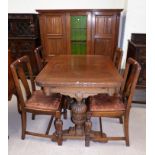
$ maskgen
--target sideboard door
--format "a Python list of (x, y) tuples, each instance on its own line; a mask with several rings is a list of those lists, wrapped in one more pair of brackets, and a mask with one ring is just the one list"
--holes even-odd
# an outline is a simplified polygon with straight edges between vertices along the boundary
[(65, 54), (66, 54), (66, 38), (65, 21), (65, 13), (48, 13), (44, 14), (41, 14), (40, 17), (40, 22), (41, 36), (43, 47), (45, 50), (46, 51), (45, 54), (46, 57), (54, 55)]
[(94, 54), (97, 55), (102, 55), (109, 56), (112, 58), (113, 58), (115, 49), (117, 45), (118, 40), (118, 36), (119, 18), (119, 12), (105, 11), (99, 12), (101, 11), (95, 11), (94, 13), (93, 11), (92, 24), (92, 49)]

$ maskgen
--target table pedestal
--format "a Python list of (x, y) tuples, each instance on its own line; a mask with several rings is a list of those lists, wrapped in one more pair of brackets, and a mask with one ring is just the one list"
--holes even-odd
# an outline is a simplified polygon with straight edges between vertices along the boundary
[[(105, 133), (101, 133), (100, 131), (92, 131), (91, 128), (92, 124), (90, 120), (90, 116), (87, 116), (87, 107), (85, 103), (81, 101), (83, 100), (82, 99), (87, 97), (91, 95), (94, 95), (100, 93), (104, 93), (105, 91), (105, 89), (87, 89), (87, 91), (83, 89), (83, 91), (78, 91), (78, 89), (66, 89), (50, 89), (44, 88), (44, 93), (45, 91), (46, 95), (50, 95), (50, 93), (55, 92), (59, 92), (64, 95), (68, 95), (71, 97), (76, 98), (77, 103), (73, 104), (71, 108), (71, 119), (74, 124), (75, 124), (74, 126), (62, 131), (63, 136), (63, 140), (70, 139), (84, 139), (88, 136), (85, 135), (89, 132), (90, 133), (90, 137), (89, 138), (93, 141), (98, 141), (107, 142), (107, 138)], [(56, 133), (53, 133), (52, 138), (53, 141), (56, 141)], [(87, 142), (87, 139), (86, 140)]]
[[(85, 140), (87, 141), (86, 136), (87, 133), (90, 133), (90, 140), (94, 141), (103, 142), (108, 142), (107, 137), (105, 133), (101, 133), (100, 131), (95, 131), (91, 130), (92, 122), (91, 124), (90, 118), (91, 117), (87, 116), (87, 107), (85, 103), (83, 101), (82, 103), (82, 98), (78, 98), (77, 96), (77, 103), (73, 104), (73, 106), (71, 108), (71, 119), (74, 124), (75, 124), (74, 127), (70, 127), (67, 129), (62, 131), (63, 136), (63, 140), (72, 139), (80, 139)], [(52, 139), (54, 141), (56, 141), (56, 133), (54, 133)], [(87, 145), (87, 143), (86, 142), (86, 147)]]

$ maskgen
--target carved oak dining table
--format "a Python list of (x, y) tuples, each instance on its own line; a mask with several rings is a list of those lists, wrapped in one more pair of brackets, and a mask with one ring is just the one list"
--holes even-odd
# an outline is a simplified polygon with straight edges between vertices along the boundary
[[(36, 84), (42, 87), (45, 94), (48, 96), (52, 93), (60, 93), (64, 95), (67, 95), (76, 99), (78, 104), (74, 104), (71, 108), (71, 121), (75, 124), (73, 127), (69, 127), (69, 129), (63, 130), (63, 139), (85, 139), (85, 124), (87, 120), (87, 116), (86, 115), (87, 111), (87, 107), (85, 103), (81, 102), (83, 98), (87, 98), (88, 96), (95, 95), (99, 93), (109, 93), (111, 96), (115, 91), (115, 93), (119, 91), (122, 82), (122, 78), (115, 67), (110, 57), (106, 56), (96, 55), (61, 55), (57, 56), (53, 56), (50, 58), (48, 58), (48, 63), (43, 69), (37, 76), (35, 80)], [(95, 142), (97, 136), (95, 135), (101, 136), (100, 133), (92, 132), (92, 138)], [(103, 133), (102, 136), (106, 138), (106, 134)], [(53, 135), (53, 141), (55, 136)]]

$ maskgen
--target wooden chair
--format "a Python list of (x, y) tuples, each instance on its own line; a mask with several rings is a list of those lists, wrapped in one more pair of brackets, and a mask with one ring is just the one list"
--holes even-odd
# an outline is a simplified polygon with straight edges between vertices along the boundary
[(90, 138), (91, 128), (92, 125), (90, 120), (91, 118), (92, 117), (123, 117), (124, 131), (124, 137), (107, 137), (104, 139), (103, 140), (102, 133), (102, 123), (100, 119), (100, 133), (101, 131), (100, 141), (111, 140), (125, 140), (126, 144), (126, 146), (129, 146), (129, 127), (128, 129), (129, 123), (129, 115), (131, 107), (132, 100), (134, 93), (134, 92), (139, 75), (141, 68), (141, 67), (138, 62), (131, 58), (130, 57), (127, 61), (127, 62), (123, 78), (124, 78), (123, 82), (121, 87), (120, 94), (115, 94), (114, 96), (110, 96), (107, 94), (99, 94), (94, 96), (90, 96), (89, 99), (89, 103), (87, 115), (87, 120), (85, 126), (86, 132), (85, 145), (88, 146), (89, 146), (90, 141), (91, 137)]
[[(116, 50), (114, 56), (113, 62), (119, 73), (121, 74), (121, 69), (122, 55), (122, 49), (120, 48), (116, 48)], [(119, 120), (122, 125), (123, 121), (122, 117), (119, 118), (119, 119)], [(100, 119), (101, 119), (101, 118), (100, 117)]]
[[(60, 94), (51, 94), (51, 96), (45, 96), (42, 90), (36, 90), (35, 87), (32, 71), (29, 58), (27, 56), (23, 56), (15, 61), (10, 65), (14, 81), (19, 99), (19, 103), (21, 108), (21, 112), (22, 130), (22, 134), (21, 138), (24, 139), (26, 134), (36, 136), (51, 138), (52, 140), (52, 136), (48, 134), (49, 126), (45, 134), (38, 133), (32, 132), (26, 130), (27, 118), (26, 119), (27, 112), (34, 114), (49, 115), (56, 118), (55, 119), (55, 126), (57, 138), (57, 141), (58, 145), (62, 145), (62, 126), (63, 122), (61, 120), (61, 114), (62, 104), (61, 106), (62, 99), (62, 95)], [(25, 73), (25, 72), (27, 68), (27, 72), (29, 75), (30, 81), (30, 85), (28, 84)], [(22, 84), (26, 95), (24, 95), (24, 91), (22, 91)]]
[[(15, 95), (17, 97), (17, 101), (18, 101), (18, 96), (14, 82), (11, 70), (10, 66), (13, 61), (12, 54), (11, 56), (11, 52), (12, 51), (8, 50), (8, 101), (10, 101), (12, 97), (12, 95)], [(19, 104), (18, 103), (18, 102), (17, 103), (17, 108), (20, 115), (21, 111)]]
[[(38, 68), (38, 72), (40, 72), (44, 67), (47, 63), (47, 60), (46, 62), (45, 57), (43, 52), (43, 48), (44, 47), (40, 46), (38, 47), (34, 50), (34, 51), (37, 64)], [(70, 102), (71, 98), (69, 96), (65, 96), (63, 95), (64, 100), (63, 105), (63, 109), (64, 119), (67, 119), (67, 107), (69, 106), (68, 103)], [(33, 117), (34, 119), (34, 116)]]
[(45, 59), (42, 46), (38, 46), (40, 47), (35, 48), (34, 53), (35, 53), (36, 63), (37, 61), (38, 72), (40, 72), (46, 64), (47, 63)]
[(115, 53), (113, 61), (115, 66), (120, 73), (121, 66), (122, 56), (122, 49), (121, 48), (117, 48)]

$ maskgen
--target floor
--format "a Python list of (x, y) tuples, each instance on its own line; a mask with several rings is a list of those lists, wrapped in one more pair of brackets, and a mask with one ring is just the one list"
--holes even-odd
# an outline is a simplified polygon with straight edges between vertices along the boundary
[(146, 104), (146, 89), (136, 89), (134, 94), (133, 101), (142, 102)]
[[(124, 141), (111, 141), (107, 143), (91, 142), (89, 147), (85, 147), (84, 141), (80, 140), (70, 140), (64, 141), (62, 146), (58, 146), (55, 142), (50, 141), (49, 139), (37, 137), (33, 137), (28, 135), (25, 140), (21, 140), (21, 125), (20, 116), (17, 111), (16, 101), (16, 97), (14, 95), (12, 99), (9, 103), (8, 112), (8, 130), (9, 134), (8, 147), (9, 148), (8, 153), (10, 155), (68, 155), (87, 155), (85, 154), (94, 155), (101, 155), (105, 154), (110, 155), (146, 155), (146, 110), (145, 105), (133, 104), (130, 115), (130, 147), (126, 147)], [(115, 135), (123, 135), (122, 125), (118, 123), (118, 119), (106, 118), (102, 118), (103, 125), (103, 129), (106, 134), (110, 136)], [(49, 116), (36, 116), (36, 120), (31, 120), (31, 116), (32, 115), (28, 114), (28, 124), (27, 126), (28, 130), (40, 132), (45, 132), (48, 122), (50, 118)], [(69, 118), (67, 120), (63, 120), (64, 125), (63, 130), (73, 125)], [(98, 119), (93, 119), (93, 129), (99, 129), (99, 124)], [(49, 132), (52, 133), (54, 130), (53, 126)], [(69, 116), (69, 110), (68, 112), (68, 118)]]

